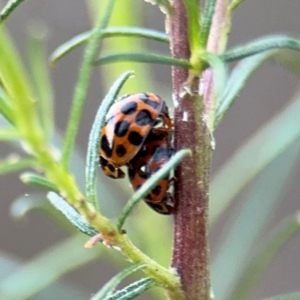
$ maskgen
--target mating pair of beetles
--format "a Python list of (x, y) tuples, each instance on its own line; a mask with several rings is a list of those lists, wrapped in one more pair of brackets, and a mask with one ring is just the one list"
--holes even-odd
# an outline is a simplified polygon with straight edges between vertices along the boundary
[[(112, 105), (106, 117), (106, 121), (101, 133), (101, 138), (99, 151), (100, 155), (100, 165), (105, 174), (110, 177), (116, 179), (126, 176), (120, 167), (127, 166), (129, 179), (134, 190), (138, 190), (142, 185), (150, 176), (161, 168), (170, 158), (173, 153), (171, 142), (173, 131), (173, 124), (169, 114), (167, 105), (159, 96), (149, 93), (143, 93), (139, 94), (126, 95)], [(162, 179), (149, 193), (144, 200), (152, 209), (161, 214), (173, 214), (175, 206), (173, 195), (170, 189), (170, 174), (167, 177)]]

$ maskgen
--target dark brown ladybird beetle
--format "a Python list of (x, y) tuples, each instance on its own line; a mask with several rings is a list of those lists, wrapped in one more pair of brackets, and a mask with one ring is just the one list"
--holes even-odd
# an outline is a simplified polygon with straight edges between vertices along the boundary
[(136, 154), (140, 149), (152, 128), (164, 129), (168, 131), (172, 129), (172, 122), (168, 113), (168, 108), (165, 102), (159, 97), (150, 93), (143, 93), (139, 94), (127, 95), (112, 105), (106, 117), (106, 123), (102, 130), (101, 135), (100, 147), (99, 151), (101, 156), (100, 163), (105, 174), (113, 178), (119, 178), (124, 177), (124, 173), (115, 169), (128, 163)]
[[(134, 158), (128, 163), (128, 173), (129, 179), (134, 190), (138, 190), (151, 175), (157, 171), (168, 161), (174, 151), (169, 145), (169, 132), (162, 130), (152, 130), (148, 136), (143, 146)], [(146, 196), (144, 200), (152, 209), (161, 214), (173, 214), (175, 205), (173, 195), (168, 191), (170, 182), (169, 174), (159, 182), (156, 187), (152, 189), (150, 193)]]

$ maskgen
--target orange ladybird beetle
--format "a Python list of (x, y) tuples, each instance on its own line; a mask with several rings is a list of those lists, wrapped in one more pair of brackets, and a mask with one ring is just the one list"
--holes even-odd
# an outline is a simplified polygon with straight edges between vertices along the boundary
[[(169, 138), (169, 132), (162, 130), (152, 130), (148, 136), (143, 146), (134, 158), (128, 163), (128, 173), (129, 179), (134, 190), (138, 190), (149, 177), (158, 170), (168, 161), (174, 150), (170, 147)], [(161, 214), (173, 214), (175, 205), (173, 196), (169, 190), (170, 181), (169, 174), (159, 182), (150, 192), (145, 198), (144, 200), (152, 209)]]
[(101, 133), (101, 138), (99, 151), (100, 155), (100, 165), (106, 175), (112, 178), (120, 178), (124, 177), (124, 173), (118, 167), (125, 165), (135, 156), (142, 146), (148, 135), (153, 128), (163, 129), (167, 131), (172, 130), (172, 122), (168, 112), (168, 108), (166, 104), (160, 97), (150, 93), (139, 93), (141, 94), (126, 95), (112, 105), (106, 117), (106, 121)]

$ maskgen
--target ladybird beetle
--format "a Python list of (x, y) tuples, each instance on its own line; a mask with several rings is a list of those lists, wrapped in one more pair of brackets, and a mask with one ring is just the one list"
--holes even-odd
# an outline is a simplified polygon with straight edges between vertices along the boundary
[(166, 104), (160, 97), (150, 93), (141, 93), (139, 94), (127, 95), (123, 97), (118, 101), (112, 105), (106, 117), (106, 121), (101, 133), (101, 138), (99, 152), (101, 157), (100, 162), (102, 168), (105, 174), (113, 178), (117, 178), (124, 177), (124, 173), (115, 169), (128, 163), (136, 154), (142, 146), (150, 131), (154, 128), (163, 129), (167, 131), (172, 129), (172, 122), (168, 112), (168, 108)]
[[(169, 159), (173, 152), (173, 150), (169, 145), (169, 132), (162, 130), (153, 130), (148, 136), (143, 146), (135, 157), (128, 163), (128, 173), (129, 179), (134, 190), (138, 190), (143, 183), (154, 173), (160, 169)], [(169, 190), (170, 178), (169, 180), (169, 174), (164, 178), (160, 180), (160, 181), (143, 200), (153, 209), (160, 214), (172, 214), (174, 211), (174, 200)]]

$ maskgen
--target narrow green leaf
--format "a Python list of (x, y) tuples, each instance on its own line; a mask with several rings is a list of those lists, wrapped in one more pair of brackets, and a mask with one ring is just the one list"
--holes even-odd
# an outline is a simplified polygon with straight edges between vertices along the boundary
[(120, 282), (125, 278), (134, 272), (141, 269), (146, 266), (145, 264), (141, 263), (139, 264), (131, 265), (116, 275), (98, 291), (91, 299), (92, 300), (101, 300), (107, 298), (113, 291)]
[(231, 288), (238, 279), (240, 275), (246, 266), (247, 259), (256, 247), (256, 242), (261, 234), (262, 230), (266, 225), (272, 216), (277, 204), (280, 200), (285, 198), (285, 193), (289, 186), (288, 184), (295, 174), (299, 166), (296, 161), (299, 161), (300, 146), (300, 142), (296, 141), (290, 146), (288, 150), (278, 156), (275, 161), (268, 166), (263, 171), (250, 186), (250, 190), (241, 208), (236, 214), (236, 218), (233, 223), (226, 238), (218, 250), (218, 253), (212, 264), (212, 280), (214, 288), (214, 293), (217, 298), (232, 299), (227, 296)]
[(36, 24), (29, 29), (29, 35), (27, 45), (28, 52), (27, 50), (32, 75), (33, 79), (33, 86), (35, 87), (37, 98), (37, 103), (39, 111), (40, 116), (40, 120), (47, 140), (50, 140), (53, 130), (53, 104), (54, 96), (52, 90), (47, 63), (45, 46), (46, 34), (47, 34), (46, 29), (42, 24)]
[(249, 299), (250, 294), (255, 286), (259, 283), (266, 270), (274, 258), (289, 239), (296, 233), (300, 230), (300, 215), (299, 213), (296, 215), (288, 218), (283, 221), (277, 226), (272, 234), (263, 244), (251, 260), (246, 269), (243, 273), (239, 281), (235, 285), (232, 293), (228, 299), (236, 300)]
[(95, 65), (106, 64), (110, 63), (123, 62), (129, 61), (132, 62), (147, 63), (160, 64), (164, 65), (175, 66), (185, 68), (191, 68), (191, 64), (186, 60), (182, 59), (177, 59), (169, 56), (159, 55), (161, 54), (141, 53), (119, 53), (115, 54), (110, 54), (106, 56), (103, 56), (98, 59), (94, 62)]
[(206, 47), (210, 31), (211, 26), (213, 19), (217, 0), (211, 0), (209, 1), (205, 1), (205, 4), (203, 12), (201, 16), (201, 19), (200, 32), (198, 31), (200, 47), (204, 50)]
[(226, 84), (225, 88), (221, 94), (217, 102), (216, 114), (215, 123), (215, 129), (219, 125), (226, 113), (232, 105), (234, 101), (242, 89), (245, 85), (247, 80), (253, 73), (264, 61), (272, 56), (276, 51), (272, 50), (266, 52), (262, 54), (258, 54), (243, 60), (234, 68)]
[(293, 50), (300, 51), (300, 40), (286, 36), (277, 35), (279, 36), (274, 36), (266, 37), (253, 41), (243, 46), (239, 46), (220, 55), (221, 59), (226, 62), (229, 62), (242, 59), (250, 56), (271, 50), (279, 49), (284, 48)]
[(7, 19), (10, 14), (25, 0), (9, 0), (2, 10), (1, 9), (0, 16), (0, 24), (4, 22), (3, 21)]
[(118, 291), (109, 297), (108, 297), (103, 300), (130, 300), (140, 295), (147, 290), (152, 287), (158, 284), (152, 279), (150, 278), (144, 278), (131, 284), (123, 289), (119, 291)]
[(70, 205), (60, 196), (53, 192), (48, 192), (47, 197), (52, 204), (75, 226), (82, 232), (92, 237), (93, 236), (98, 234), (98, 232), (94, 227), (81, 217), (81, 215)]
[(13, 122), (18, 129), (20, 135), (26, 138), (31, 148), (38, 149), (42, 144), (44, 149), (44, 137), (41, 131), (36, 112), (36, 104), (34, 100), (35, 98), (32, 92), (31, 87), (28, 81), (28, 76), (25, 71), (14, 46), (9, 37), (5, 32), (4, 27), (0, 27), (0, 47), (1, 51), (0, 60), (0, 80), (8, 100), (13, 112)]
[(296, 293), (290, 294), (288, 294), (277, 296), (269, 298), (262, 299), (265, 300), (299, 300), (300, 298), (300, 292)]
[(120, 232), (127, 218), (133, 209), (143, 197), (145, 197), (153, 187), (155, 187), (158, 182), (168, 174), (173, 169), (187, 156), (192, 154), (189, 149), (184, 149), (179, 151), (173, 156), (171, 158), (165, 165), (149, 178), (132, 196), (127, 203), (118, 219), (117, 227)]
[(41, 188), (48, 191), (58, 192), (58, 188), (51, 182), (46, 178), (37, 174), (26, 172), (28, 173), (23, 173), (20, 177), (21, 181), (28, 185), (30, 185)]
[(4, 129), (0, 128), (0, 141), (7, 141), (18, 140), (20, 137), (18, 133), (15, 129), (10, 128)]
[(198, 37), (200, 29), (199, 18), (199, 12), (200, 8), (199, 1), (195, 0), (184, 0), (183, 2), (185, 7), (188, 23), (188, 37), (190, 48), (192, 53), (196, 52), (200, 46), (199, 43)]
[(96, 259), (99, 255), (99, 249), (86, 249), (82, 246), (85, 240), (77, 237), (72, 237), (46, 250), (39, 255), (34, 257), (15, 272), (0, 281), (0, 299), (13, 299), (15, 300), (30, 299), (37, 293), (67, 273)]
[(35, 159), (27, 158), (22, 158), (16, 155), (12, 155), (3, 161), (0, 161), (0, 175), (3, 175), (8, 173), (15, 172), (30, 168), (34, 168), (38, 166), (37, 162)]
[(89, 136), (89, 140), (87, 152), (86, 165), (86, 191), (87, 199), (95, 208), (99, 210), (99, 207), (96, 194), (96, 173), (99, 162), (99, 151), (98, 153), (100, 138), (100, 134), (101, 130), (104, 125), (106, 115), (113, 102), (114, 102), (119, 92), (129, 77), (134, 75), (133, 71), (129, 71), (122, 74), (115, 82), (112, 86), (102, 102), (97, 112), (91, 131)]
[(83, 106), (85, 101), (92, 69), (92, 64), (94, 60), (94, 57), (102, 40), (102, 33), (100, 29), (105, 28), (108, 23), (113, 10), (114, 5), (117, 0), (112, 0), (108, 2), (107, 6), (104, 11), (104, 15), (98, 23), (94, 30), (93, 34), (89, 41), (85, 51), (80, 71), (78, 80), (75, 88), (71, 110), (69, 119), (66, 131), (61, 160), (62, 164), (67, 167), (69, 163), (71, 152), (73, 150), (75, 141), (82, 112)]
[[(150, 29), (143, 28), (137, 27), (107, 27), (109, 28), (99, 29), (102, 33), (102, 38), (119, 37), (130, 37), (145, 38), (150, 40), (154, 40), (160, 42), (169, 43), (169, 36), (162, 32)], [(52, 54), (50, 58), (52, 64), (55, 65), (58, 60), (59, 60), (72, 50), (75, 49), (89, 40), (92, 35), (93, 31), (89, 31), (78, 35), (74, 37), (70, 40), (58, 47)]]
[(300, 111), (300, 95), (298, 94), (292, 102), (282, 111), (278, 115), (268, 122), (241, 147), (236, 152), (228, 161), (217, 173), (213, 179), (211, 187), (210, 214), (210, 222), (214, 223), (220, 215), (229, 205), (236, 195), (258, 174), (281, 153), (291, 145), (300, 135), (300, 125), (298, 112)]

